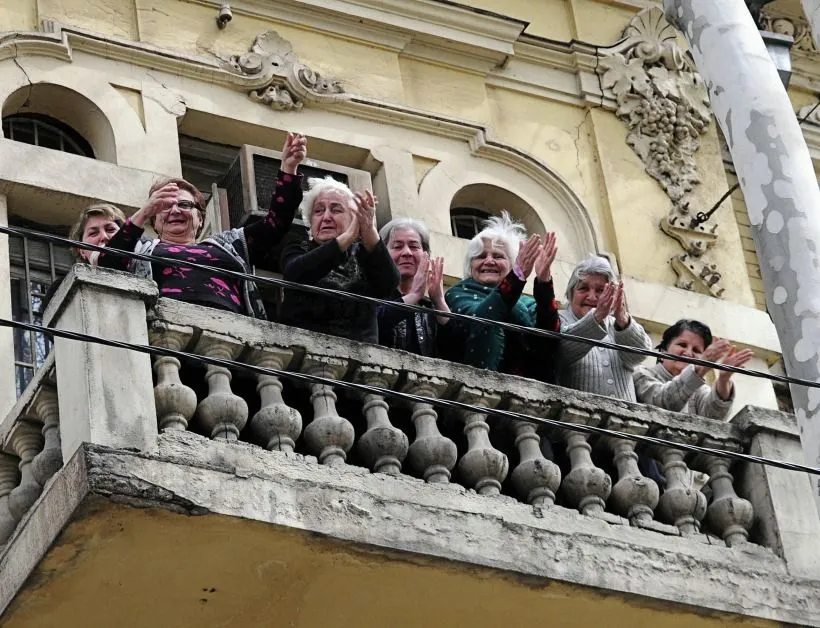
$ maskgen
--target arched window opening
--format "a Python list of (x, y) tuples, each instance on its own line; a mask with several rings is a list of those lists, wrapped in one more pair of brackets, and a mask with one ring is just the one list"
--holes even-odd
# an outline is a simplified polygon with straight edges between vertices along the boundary
[(533, 208), (525, 201), (514, 193), (491, 184), (471, 184), (465, 186), (458, 191), (453, 198), (450, 205), (451, 230), (453, 235), (460, 238), (470, 239), (483, 229), (483, 222), (490, 217), (499, 215), (506, 209), (515, 220), (521, 221), (529, 233), (545, 233), (544, 225)]
[(82, 136), (69, 126), (58, 120), (46, 115), (34, 113), (20, 113), (3, 117), (2, 124), (3, 134), (7, 139), (33, 145), (87, 157), (94, 158), (95, 157), (92, 147)]
[(451, 231), (454, 236), (465, 239), (470, 240), (482, 230), (483, 224), (491, 215), (489, 212), (479, 209), (468, 207), (455, 207), (450, 210)]

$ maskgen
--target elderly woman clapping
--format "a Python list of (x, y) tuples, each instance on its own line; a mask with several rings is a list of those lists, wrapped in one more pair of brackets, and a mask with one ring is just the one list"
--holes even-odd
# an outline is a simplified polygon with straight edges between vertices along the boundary
[[(446, 300), (452, 311), (488, 319), (554, 331), (559, 331), (559, 321), (550, 269), (557, 252), (555, 235), (549, 232), (543, 240), (535, 234), (524, 242), (525, 230), (504, 212), (501, 217), (491, 218), (484, 229), (470, 241), (465, 262), (465, 278), (446, 293)], [(462, 361), (470, 365), (551, 382), (554, 378), (555, 341), (476, 323), (459, 323), (453, 327), (461, 331), (463, 352)], [(527, 279), (534, 269), (536, 276), (533, 298), (522, 294)]]
[[(266, 258), (271, 250), (287, 233), (302, 197), (301, 179), (296, 170), (306, 156), (306, 139), (302, 135), (288, 133), (269, 211), (265, 218), (240, 228), (229, 229), (198, 242), (204, 225), (205, 213), (203, 196), (195, 186), (183, 179), (169, 179), (155, 184), (149, 192), (148, 202), (129, 219), (108, 243), (108, 247), (186, 262), (193, 262), (221, 269), (251, 274), (252, 266)], [(251, 282), (184, 265), (166, 265), (160, 259), (151, 262), (102, 253), (99, 258), (99, 266), (129, 271), (156, 281), (161, 296), (263, 318), (267, 317), (257, 287)], [(159, 238), (150, 239), (142, 236), (145, 224), (151, 224)]]
[[(306, 239), (288, 245), (282, 250), (281, 265), (284, 280), (380, 298), (389, 298), (399, 284), (399, 274), (376, 229), (374, 218), (376, 200), (370, 192), (354, 193), (344, 184), (329, 178), (309, 180), (310, 189), (300, 207), (304, 220), (310, 227)], [(290, 325), (370, 343), (378, 343), (377, 310), (375, 305), (335, 296), (292, 290), (285, 291), (281, 312), (281, 322)]]
[[(623, 283), (615, 283), (615, 275), (608, 261), (601, 257), (593, 256), (576, 265), (569, 280), (566, 294), (570, 305), (569, 309), (561, 312), (562, 330), (565, 334), (609, 342), (628, 347), (650, 348), (651, 342), (643, 327), (628, 313)], [(640, 355), (576, 342), (563, 338), (561, 344), (560, 379), (562, 384), (571, 388), (631, 401), (636, 401), (633, 371), (645, 358)]]

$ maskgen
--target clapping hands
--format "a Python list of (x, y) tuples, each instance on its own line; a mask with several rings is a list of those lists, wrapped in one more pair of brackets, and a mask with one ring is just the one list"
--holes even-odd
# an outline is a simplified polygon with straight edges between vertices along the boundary
[(551, 266), (557, 254), (556, 234), (549, 231), (543, 238), (538, 234), (533, 234), (522, 244), (516, 259), (516, 264), (525, 280), (535, 270), (538, 281), (547, 282), (551, 280)]
[(282, 151), (281, 170), (286, 173), (293, 175), (297, 173), (298, 166), (306, 159), (307, 150), (306, 146), (307, 142), (306, 136), (301, 134), (288, 132), (285, 141)]

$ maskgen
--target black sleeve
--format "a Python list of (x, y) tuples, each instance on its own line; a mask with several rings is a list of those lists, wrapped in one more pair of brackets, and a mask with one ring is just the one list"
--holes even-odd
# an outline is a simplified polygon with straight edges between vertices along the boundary
[(357, 253), (367, 276), (369, 296), (380, 298), (389, 298), (397, 290), (400, 280), (400, 275), (381, 238), (372, 251), (368, 251), (361, 245)]
[[(119, 231), (107, 243), (106, 247), (123, 251), (133, 252), (144, 232), (144, 229), (133, 224), (129, 219), (124, 223)], [(131, 261), (128, 257), (117, 255), (109, 255), (101, 251), (96, 264), (100, 267), (118, 270), (129, 270)]]
[(269, 253), (271, 248), (280, 242), (288, 232), (296, 211), (302, 200), (302, 175), (292, 175), (279, 171), (277, 175), (276, 185), (272, 195), (270, 207), (268, 212), (264, 219), (255, 221), (244, 229), (251, 264), (259, 264), (263, 262)]
[(552, 281), (546, 282), (542, 282), (536, 279), (534, 289), (534, 296), (536, 303), (536, 327), (546, 330), (555, 331), (560, 331), (560, 319), (558, 313), (558, 304), (555, 298), (554, 286)]
[(315, 284), (344, 260), (344, 254), (340, 249), (335, 238), (310, 251), (305, 251), (303, 242), (294, 242), (284, 247), (281, 257), (281, 265), (284, 280), (311, 285)]

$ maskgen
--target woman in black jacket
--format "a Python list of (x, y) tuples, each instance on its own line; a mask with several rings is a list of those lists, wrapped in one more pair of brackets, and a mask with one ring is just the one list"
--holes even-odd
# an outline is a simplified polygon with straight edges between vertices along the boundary
[[(311, 179), (300, 209), (309, 229), (307, 237), (301, 241), (292, 243), (283, 249), (281, 263), (284, 280), (380, 298), (389, 298), (399, 283), (399, 274), (376, 229), (374, 218), (376, 200), (370, 192), (354, 193), (345, 185), (328, 177), (324, 179)], [(378, 343), (377, 308), (373, 305), (337, 297), (286, 289), (281, 311), (281, 323), (369, 343)]]

